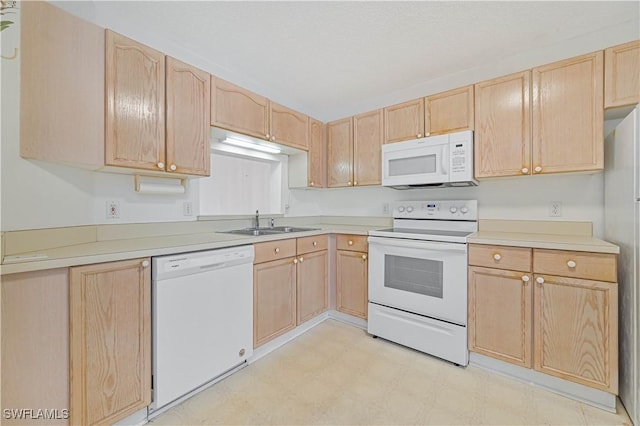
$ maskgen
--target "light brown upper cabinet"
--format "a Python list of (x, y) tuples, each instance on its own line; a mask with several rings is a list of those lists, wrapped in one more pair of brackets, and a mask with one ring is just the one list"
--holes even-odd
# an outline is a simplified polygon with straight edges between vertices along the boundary
[(426, 97), (424, 102), (425, 120), (425, 124), (424, 135), (429, 136), (474, 129), (474, 85), (456, 89)]
[(424, 121), (425, 117), (424, 110), (424, 98), (417, 99), (384, 108), (384, 128), (385, 130), (384, 143), (390, 143), (419, 138), (424, 137)]
[(206, 72), (167, 56), (166, 61), (166, 156), (167, 170), (179, 173), (208, 176), (210, 169), (210, 127), (209, 123), (210, 109), (210, 75)]
[(309, 140), (309, 117), (303, 114), (271, 101), (267, 98), (249, 91), (217, 77), (211, 75), (211, 125), (265, 140), (304, 150), (308, 150)]
[(475, 146), (474, 167), (476, 178), (507, 176), (513, 176), (531, 173), (530, 84), (531, 71), (527, 71), (475, 84), (475, 129), (474, 142)]
[(603, 133), (603, 51), (593, 53), (534, 68), (532, 74), (533, 113), (532, 117), (533, 139), (532, 165), (534, 174), (594, 170), (603, 169), (604, 146)]
[(324, 126), (322, 122), (314, 119), (309, 119), (309, 140), (308, 163), (308, 186), (313, 187), (324, 187), (326, 184), (325, 148), (324, 139)]
[(383, 133), (383, 112), (381, 109), (358, 115), (353, 117), (353, 186), (376, 185), (381, 185), (381, 149)]
[(353, 166), (353, 117), (347, 118), (331, 122), (326, 124), (327, 138), (327, 180), (328, 187), (343, 187), (352, 186)]
[(309, 143), (309, 117), (279, 104), (271, 102), (271, 111), (270, 115), (271, 121), (271, 141), (307, 151)]
[(607, 108), (632, 105), (640, 102), (640, 40), (636, 40), (628, 43), (612, 47), (605, 50), (605, 94), (604, 107)]
[(270, 139), (269, 126), (269, 100), (266, 98), (212, 75), (211, 80), (211, 125), (262, 139)]
[[(26, 158), (67, 163), (97, 170), (135, 173), (139, 171), (201, 175), (209, 175), (209, 139), (208, 118), (210, 105), (207, 73), (169, 59), (162, 53), (123, 36), (84, 21), (44, 2), (26, 2), (22, 10), (21, 44), (23, 57), (21, 68), (21, 155)], [(61, 49), (67, 54), (59, 55)]]
[(165, 170), (165, 61), (164, 54), (126, 37), (107, 30), (106, 35), (106, 131), (105, 160), (106, 165), (153, 170)]

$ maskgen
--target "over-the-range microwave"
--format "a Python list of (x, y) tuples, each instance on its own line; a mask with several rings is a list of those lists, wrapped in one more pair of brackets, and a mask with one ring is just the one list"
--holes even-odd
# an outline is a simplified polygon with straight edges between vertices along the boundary
[(405, 189), (427, 187), (442, 187), (475, 186), (479, 183), (474, 179), (473, 161), (473, 131), (468, 131), (459, 132), (394, 143), (386, 144), (382, 146), (382, 185), (398, 189)]

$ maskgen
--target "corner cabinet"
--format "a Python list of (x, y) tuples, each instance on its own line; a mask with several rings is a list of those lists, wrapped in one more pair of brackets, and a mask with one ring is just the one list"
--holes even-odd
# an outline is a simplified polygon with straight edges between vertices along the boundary
[(320, 188), (326, 186), (326, 158), (325, 139), (324, 134), (325, 128), (323, 123), (314, 119), (309, 119), (309, 140), (308, 163), (308, 187)]
[(328, 239), (327, 235), (317, 235), (319, 236), (306, 237), (297, 239), (297, 310), (297, 325), (315, 317), (328, 309)]
[(347, 235), (336, 235), (336, 266), (337, 270), (336, 285), (336, 307), (338, 311), (367, 320), (368, 288), (368, 259), (367, 236)]
[(605, 68), (605, 77), (604, 107), (608, 108), (632, 105), (636, 104), (640, 102), (640, 40), (630, 42), (606, 49), (604, 54)]
[(151, 279), (149, 258), (70, 268), (69, 302), (70, 306), (70, 423), (88, 425), (114, 423), (149, 405), (151, 400)]
[(604, 117), (603, 96), (603, 51), (593, 53), (538, 67), (532, 69), (532, 91), (533, 101), (532, 118), (533, 140), (532, 165), (534, 174), (598, 170), (604, 167), (604, 147), (603, 124)]
[(366, 113), (353, 116), (353, 186), (381, 185), (381, 150), (383, 134), (383, 110), (377, 110)]
[(470, 244), (469, 252), (469, 350), (613, 394), (618, 393), (618, 332), (616, 256), (609, 254)]

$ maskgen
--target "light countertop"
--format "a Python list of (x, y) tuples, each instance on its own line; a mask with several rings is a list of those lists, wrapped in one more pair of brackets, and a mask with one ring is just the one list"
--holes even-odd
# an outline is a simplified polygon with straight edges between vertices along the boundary
[(542, 234), (509, 232), (480, 231), (469, 236), (468, 242), (472, 244), (484, 244), (510, 246), (534, 248), (565, 250), (617, 254), (619, 253), (619, 247), (615, 245), (591, 236), (575, 235)]

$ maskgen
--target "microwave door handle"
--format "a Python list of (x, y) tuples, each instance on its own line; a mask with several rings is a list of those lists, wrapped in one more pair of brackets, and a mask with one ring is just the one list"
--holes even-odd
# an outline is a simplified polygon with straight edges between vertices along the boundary
[(448, 157), (448, 152), (449, 148), (448, 145), (444, 145), (442, 151), (442, 159), (441, 164), (442, 172), (443, 176), (448, 174), (448, 164), (449, 166)]

